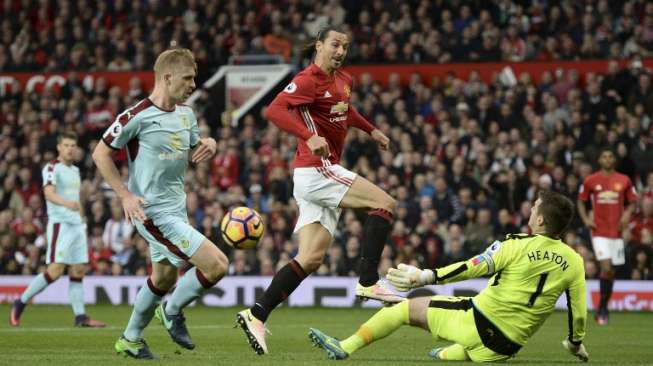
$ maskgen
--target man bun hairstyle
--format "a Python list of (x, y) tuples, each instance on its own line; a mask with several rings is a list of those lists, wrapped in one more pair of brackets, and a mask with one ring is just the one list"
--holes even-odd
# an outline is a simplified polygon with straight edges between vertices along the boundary
[(318, 41), (324, 42), (328, 36), (331, 31), (345, 34), (345, 31), (339, 27), (328, 24), (323, 26), (319, 29), (315, 38), (311, 41), (307, 43), (303, 46), (301, 54), (302, 58), (313, 58), (316, 51), (315, 47)]
[(541, 190), (539, 193), (539, 197), (541, 201), (539, 208), (539, 214), (544, 217), (544, 223), (547, 235), (554, 238), (561, 238), (565, 233), (573, 220), (575, 212), (575, 207), (572, 201), (567, 197), (559, 193), (548, 190)]

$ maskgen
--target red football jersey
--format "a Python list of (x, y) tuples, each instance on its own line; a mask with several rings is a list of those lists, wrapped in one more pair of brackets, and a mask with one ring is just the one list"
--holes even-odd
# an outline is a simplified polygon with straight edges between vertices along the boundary
[(637, 200), (637, 196), (636, 191), (630, 179), (625, 175), (618, 173), (606, 175), (600, 171), (594, 173), (586, 178), (580, 189), (578, 198), (583, 201), (592, 200), (593, 212), (593, 219), (596, 227), (592, 231), (592, 236), (598, 236), (610, 238), (620, 238), (620, 220), (624, 210), (625, 201), (631, 203)]
[[(350, 75), (338, 69), (333, 76), (328, 75), (316, 65), (312, 64), (295, 76), (291, 83), (281, 92), (275, 98), (268, 108), (267, 118), (284, 130), (293, 134), (298, 137), (298, 145), (293, 167), (312, 167), (327, 166), (339, 163), (347, 131), (349, 124), (370, 133), (375, 127), (365, 120), (350, 104), (350, 98), (352, 86), (352, 79)], [(327, 140), (331, 156), (327, 158), (317, 156), (312, 153), (305, 140), (316, 134), (323, 137)], [(294, 118), (289, 118), (288, 109), (292, 112)]]

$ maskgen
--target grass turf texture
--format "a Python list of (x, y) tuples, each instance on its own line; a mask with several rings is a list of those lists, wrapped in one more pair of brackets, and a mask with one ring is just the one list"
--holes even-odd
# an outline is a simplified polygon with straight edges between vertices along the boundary
[[(210, 308), (200, 306), (186, 309), (187, 324), (197, 347), (194, 351), (184, 350), (172, 343), (166, 331), (154, 320), (143, 334), (153, 353), (159, 357), (155, 364), (187, 365), (333, 365), (337, 363), (363, 365), (426, 365), (433, 362), (426, 354), (436, 344), (425, 331), (405, 326), (392, 335), (358, 352), (346, 361), (328, 361), (324, 352), (311, 346), (307, 336), (309, 327), (315, 327), (341, 339), (354, 332), (361, 323), (369, 318), (375, 311), (366, 309), (280, 308), (271, 315), (269, 326), (272, 334), (267, 337), (270, 355), (258, 356), (251, 350), (241, 329), (233, 329), (237, 308)], [(130, 315), (131, 308), (126, 306), (88, 306), (87, 310), (90, 316), (109, 323), (106, 329), (82, 329), (73, 327), (73, 316), (69, 306), (30, 305), (23, 314), (21, 326), (13, 329), (8, 324), (9, 305), (0, 305), (0, 313), (5, 318), (0, 325), (0, 365), (120, 365), (133, 364), (137, 361), (116, 355), (113, 348), (114, 342), (120, 335)], [(588, 321), (588, 335), (585, 342), (593, 365), (651, 365), (653, 356), (653, 313), (612, 313), (609, 327), (598, 327), (591, 317)], [(510, 360), (508, 364), (556, 365), (581, 363), (562, 349), (561, 342), (567, 334), (567, 317), (565, 312), (556, 312), (515, 359)], [(447, 362), (453, 365), (466, 363), (460, 362)]]

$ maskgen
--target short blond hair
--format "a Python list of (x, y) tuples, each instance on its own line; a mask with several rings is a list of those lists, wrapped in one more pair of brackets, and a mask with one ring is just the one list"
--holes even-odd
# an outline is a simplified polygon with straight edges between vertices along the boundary
[(161, 53), (157, 58), (154, 67), (155, 75), (162, 75), (164, 72), (172, 70), (182, 66), (189, 66), (197, 70), (197, 65), (193, 54), (188, 48), (176, 48), (174, 49), (169, 49)]

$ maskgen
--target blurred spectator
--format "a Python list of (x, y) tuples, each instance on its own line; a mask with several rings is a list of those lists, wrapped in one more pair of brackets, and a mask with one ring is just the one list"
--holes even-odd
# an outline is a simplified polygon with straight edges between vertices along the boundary
[(110, 205), (111, 217), (106, 222), (102, 236), (102, 240), (113, 253), (121, 253), (124, 249), (124, 243), (129, 240), (130, 240), (134, 229), (133, 225), (124, 217), (124, 213), (122, 205), (118, 199), (112, 199)]

